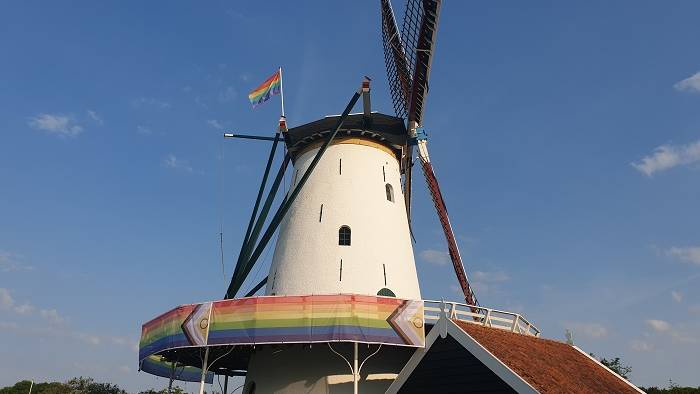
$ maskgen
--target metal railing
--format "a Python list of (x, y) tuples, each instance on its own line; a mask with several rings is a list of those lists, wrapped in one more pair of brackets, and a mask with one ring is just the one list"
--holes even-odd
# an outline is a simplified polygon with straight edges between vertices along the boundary
[(540, 336), (540, 330), (521, 315), (517, 313), (460, 303), (429, 300), (425, 300), (424, 316), (426, 323), (430, 321), (438, 321), (442, 310), (449, 319), (456, 319), (468, 323), (510, 331), (516, 333), (538, 337)]

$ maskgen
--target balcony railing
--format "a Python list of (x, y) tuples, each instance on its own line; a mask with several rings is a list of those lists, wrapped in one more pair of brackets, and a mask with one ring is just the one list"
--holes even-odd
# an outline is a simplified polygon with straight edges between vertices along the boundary
[(518, 313), (511, 312), (460, 303), (452, 302), (425, 300), (424, 314), (426, 323), (438, 320), (442, 309), (449, 319), (456, 319), (468, 323), (480, 325), (493, 328), (501, 329), (525, 335), (539, 337), (540, 333), (539, 329)]

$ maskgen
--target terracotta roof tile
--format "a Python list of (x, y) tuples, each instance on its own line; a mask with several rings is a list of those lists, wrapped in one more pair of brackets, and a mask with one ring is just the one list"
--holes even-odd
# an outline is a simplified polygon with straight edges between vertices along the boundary
[(455, 320), (457, 325), (535, 388), (542, 393), (638, 393), (638, 392), (602, 367), (568, 344), (552, 340), (533, 337)]

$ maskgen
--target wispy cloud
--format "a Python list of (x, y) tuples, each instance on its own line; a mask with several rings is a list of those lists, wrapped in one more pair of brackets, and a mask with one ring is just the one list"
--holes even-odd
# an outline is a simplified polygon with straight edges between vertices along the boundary
[(194, 171), (193, 167), (190, 165), (188, 161), (181, 159), (177, 158), (174, 154), (170, 153), (163, 160), (163, 164), (165, 167), (190, 173)]
[(602, 338), (607, 337), (609, 333), (607, 328), (600, 323), (590, 322), (565, 322), (564, 326), (570, 329), (573, 333), (575, 338), (578, 335), (594, 339), (598, 339)]
[(226, 89), (219, 93), (219, 101), (223, 103), (229, 102), (234, 100), (238, 97), (238, 93), (236, 89), (232, 86), (228, 86)]
[(132, 105), (137, 108), (146, 107), (152, 107), (160, 109), (169, 109), (171, 106), (171, 104), (165, 101), (158, 99), (150, 97), (140, 97), (132, 100)]
[(508, 281), (510, 278), (505, 272), (501, 271), (490, 271), (492, 272), (484, 271), (476, 271), (470, 276), (476, 281), (487, 282), (491, 283), (502, 282)]
[(698, 337), (696, 332), (690, 334), (682, 330), (675, 327), (670, 323), (666, 321), (657, 319), (649, 319), (645, 322), (652, 330), (659, 334), (670, 338), (675, 342), (695, 344), (700, 343), (700, 338)]
[(56, 324), (60, 324), (66, 321), (65, 317), (61, 316), (55, 309), (38, 309), (29, 303), (27, 302), (20, 304), (18, 304), (11, 294), (10, 290), (6, 288), (0, 288), (0, 310), (10, 311), (22, 315), (33, 315), (37, 314), (51, 323)]
[(29, 119), (28, 124), (30, 127), (63, 137), (75, 137), (83, 132), (83, 127), (77, 124), (70, 116), (59, 114), (52, 114), (42, 113)]
[(87, 113), (90, 118), (100, 126), (104, 124), (102, 117), (95, 111), (91, 110), (87, 110)]
[(11, 253), (6, 251), (0, 250), (0, 272), (8, 273), (9, 272), (26, 271), (33, 270), (34, 267), (25, 262), (22, 256), (17, 254)]
[(648, 319), (650, 320), (646, 320), (646, 324), (655, 331), (658, 332), (666, 332), (671, 330), (671, 324), (666, 321), (662, 320), (654, 319)]
[(220, 124), (220, 122), (214, 119), (210, 120), (207, 120), (207, 124), (212, 127), (216, 129), (223, 129), (223, 125)]
[(671, 291), (671, 295), (674, 301), (678, 303), (682, 302), (683, 298), (683, 297), (682, 293), (675, 291)]
[(700, 72), (698, 72), (693, 75), (674, 84), (674, 88), (679, 91), (684, 91), (689, 92), (700, 93)]
[(642, 352), (649, 351), (653, 350), (653, 345), (645, 341), (641, 340), (632, 340), (630, 343), (630, 347), (632, 350)]
[(639, 161), (631, 163), (634, 168), (647, 176), (652, 176), (654, 173), (667, 170), (677, 166), (691, 164), (700, 161), (700, 140), (684, 145), (670, 145), (666, 144), (658, 147), (651, 154), (644, 157)]
[(137, 132), (140, 134), (146, 135), (150, 135), (152, 134), (152, 130), (148, 127), (141, 125), (137, 125)]
[(666, 251), (666, 255), (669, 256), (674, 257), (682, 261), (693, 264), (700, 265), (700, 246), (692, 246), (688, 247), (672, 247)]
[(420, 252), (419, 257), (421, 260), (430, 264), (441, 266), (447, 265), (451, 261), (448, 252), (431, 249), (428, 249)]

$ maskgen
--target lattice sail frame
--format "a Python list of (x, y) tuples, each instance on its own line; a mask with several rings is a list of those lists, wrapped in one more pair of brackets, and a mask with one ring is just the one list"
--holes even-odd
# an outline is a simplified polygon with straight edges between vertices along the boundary
[(461, 288), (468, 304), (479, 305), (468, 280), (447, 211), (428, 153), (426, 135), (417, 135), (417, 129), (422, 130), (423, 110), (429, 87), (428, 84), (439, 17), (441, 0), (407, 0), (400, 35), (390, 0), (381, 0), (383, 48), (389, 86), (396, 115), (408, 121), (409, 142), (404, 149), (403, 165), (405, 170), (404, 193), (410, 223), (413, 152), (413, 145), (417, 140), (420, 162), (448, 244), (449, 253)]

